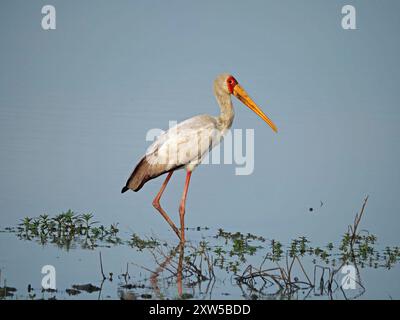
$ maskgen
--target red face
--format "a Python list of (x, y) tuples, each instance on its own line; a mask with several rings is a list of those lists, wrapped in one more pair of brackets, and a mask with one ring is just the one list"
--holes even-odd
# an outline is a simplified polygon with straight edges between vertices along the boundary
[(226, 81), (227, 82), (227, 86), (230, 94), (234, 94), (233, 93), (234, 88), (238, 83), (234, 77), (233, 76), (229, 76)]

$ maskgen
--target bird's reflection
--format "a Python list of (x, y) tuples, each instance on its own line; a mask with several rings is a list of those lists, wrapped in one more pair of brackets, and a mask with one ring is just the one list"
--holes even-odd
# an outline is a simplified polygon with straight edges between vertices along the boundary
[[(321, 269), (319, 265), (315, 265), (313, 277), (307, 275), (300, 257), (294, 255), (289, 262), (290, 267), (279, 267), (263, 269), (258, 269), (249, 265), (242, 274), (235, 276), (236, 283), (241, 290), (243, 295), (247, 299), (251, 299), (255, 296), (262, 298), (279, 299), (284, 298), (289, 299), (302, 297), (306, 300), (313, 291), (315, 296), (327, 296), (333, 299), (341, 291), (345, 299), (355, 299), (363, 295), (365, 290), (361, 280), (361, 275), (355, 262), (354, 265), (357, 271), (355, 280), (359, 290), (352, 291), (352, 296), (346, 295), (342, 287), (335, 277), (344, 264), (335, 270), (325, 266)], [(162, 298), (159, 282), (163, 280), (169, 280), (169, 285), (176, 283), (178, 298), (182, 299), (195, 296), (195, 287), (201, 296), (211, 298), (212, 291), (216, 280), (213, 267), (209, 262), (214, 260), (205, 247), (199, 248), (186, 243), (186, 260), (185, 257), (185, 243), (181, 242), (166, 255), (159, 247), (156, 254), (152, 252), (158, 266), (152, 274), (150, 279), (154, 292), (158, 297)], [(192, 294), (182, 292), (184, 287), (192, 290)], [(171, 274), (166, 277), (160, 277), (165, 270)], [(291, 273), (297, 268), (298, 273), (294, 278)], [(202, 283), (207, 283), (206, 290), (202, 290)], [(163, 256), (160, 263), (158, 256)], [(208, 267), (204, 267), (203, 261)]]
[(184, 248), (185, 244), (184, 242), (180, 242), (179, 246), (178, 244), (179, 255), (177, 273), (177, 283), (178, 293), (179, 297), (182, 297), (183, 292), (182, 283), (183, 261), (184, 255)]
[[(150, 281), (155, 293), (159, 297), (161, 297), (161, 293), (159, 284), (159, 280), (160, 276), (163, 271), (168, 270), (172, 272), (173, 278), (176, 278), (177, 288), (179, 297), (182, 297), (183, 293), (183, 286), (182, 282), (183, 276), (182, 277), (183, 271), (183, 266), (185, 243), (181, 242), (172, 250), (171, 250), (169, 255), (163, 255), (164, 259), (161, 263), (158, 263), (158, 266), (150, 278)], [(178, 259), (177, 266), (173, 259), (178, 255)]]

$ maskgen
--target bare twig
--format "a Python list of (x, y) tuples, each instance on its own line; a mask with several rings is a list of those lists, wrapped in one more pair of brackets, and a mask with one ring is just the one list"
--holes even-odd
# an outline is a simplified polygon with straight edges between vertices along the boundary
[(296, 256), (296, 258), (304, 274), (307, 279), (309, 284), (312, 286), (313, 286), (303, 266), (299, 258)]
[[(360, 273), (357, 264), (355, 257), (354, 249), (354, 245), (358, 238), (359, 234), (357, 231), (365, 210), (365, 208), (369, 197), (368, 194), (364, 200), (363, 204), (359, 213), (357, 213), (354, 219), (353, 226), (349, 225), (348, 228), (350, 239), (349, 247), (353, 262), (357, 272), (357, 277), (360, 279), (356, 282), (360, 285), (361, 288), (365, 289), (361, 283)], [(331, 272), (328, 282), (328, 291), (331, 296), (332, 292), (331, 288), (334, 280), (333, 278), (346, 263), (346, 261), (343, 261), (341, 265), (336, 269)], [(346, 295), (343, 296), (347, 299)], [(341, 289), (343, 292), (342, 288)]]
[(358, 235), (357, 230), (365, 209), (369, 196), (366, 196), (366, 197), (362, 206), (361, 211), (357, 214), (356, 215), (354, 219), (353, 226), (349, 226), (349, 230), (351, 231), (351, 236), (350, 247), (353, 248), (353, 247)]

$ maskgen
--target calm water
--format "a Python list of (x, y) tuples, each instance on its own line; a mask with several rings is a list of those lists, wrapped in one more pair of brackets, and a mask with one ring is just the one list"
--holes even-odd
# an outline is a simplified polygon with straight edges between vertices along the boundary
[[(386, 1), (383, 7), (371, 1), (357, 2), (358, 31), (344, 31), (340, 26), (340, 3), (256, 1), (250, 6), (230, 6), (228, 2), (196, 4), (150, 4), (121, 1), (115, 4), (100, 0), (95, 8), (90, 1), (84, 1), (78, 10), (66, 2), (53, 1), (57, 11), (57, 30), (46, 32), (40, 28), (40, 2), (2, 1), (0, 8), (0, 35), (3, 43), (0, 55), (0, 227), (15, 226), (24, 216), (54, 215), (71, 208), (78, 213), (92, 212), (102, 224), (119, 223), (119, 228), (128, 234), (135, 232), (143, 236), (155, 235), (172, 243), (176, 240), (167, 225), (150, 204), (162, 183), (161, 179), (151, 181), (138, 193), (119, 194), (121, 189), (135, 164), (150, 143), (145, 138), (149, 128), (168, 129), (168, 122), (203, 113), (218, 114), (218, 109), (211, 90), (214, 77), (221, 72), (232, 72), (253, 98), (274, 121), (280, 130), (277, 136), (259, 119), (236, 101), (234, 129), (255, 129), (255, 171), (249, 176), (235, 176), (235, 164), (201, 166), (193, 174), (188, 198), (186, 220), (189, 227), (206, 226), (212, 228), (204, 236), (211, 237), (219, 227), (231, 231), (248, 232), (289, 243), (291, 239), (305, 235), (318, 244), (338, 242), (359, 209), (365, 196), (371, 195), (360, 227), (377, 235), (380, 247), (399, 245), (400, 136), (399, 41), (397, 34), (400, 24), (397, 14), (400, 4), (395, 1)], [(9, 285), (24, 289), (28, 283), (39, 288), (41, 266), (48, 264), (56, 265), (60, 289), (68, 287), (74, 282), (95, 282), (99, 280), (98, 252), (78, 249), (68, 251), (19, 240), (13, 235), (0, 234), (0, 268)], [(400, 298), (399, 267), (389, 270), (364, 271), (368, 288), (365, 297)], [(116, 274), (123, 271), (128, 262), (152, 266), (151, 255), (137, 252), (125, 245), (103, 250), (107, 268)], [(184, 183), (184, 172), (173, 176), (161, 202), (165, 208), (177, 222), (179, 201)], [(117, 297), (115, 283), (105, 285), (103, 297)], [(202, 232), (188, 232), (189, 240), (198, 241)], [(228, 297), (242, 297), (239, 289), (233, 286)], [(223, 282), (217, 286), (215, 297), (223, 298)], [(225, 32), (224, 25), (235, 25), (235, 32)], [(136, 269), (136, 278), (140, 278), (147, 271)], [(180, 7), (186, 13), (172, 19)], [(250, 46), (242, 46), (238, 38), (246, 39)]]

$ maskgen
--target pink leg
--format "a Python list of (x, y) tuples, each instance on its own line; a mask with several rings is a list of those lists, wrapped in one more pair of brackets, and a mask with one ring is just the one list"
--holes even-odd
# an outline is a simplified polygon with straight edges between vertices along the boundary
[(160, 200), (163, 193), (172, 175), (173, 171), (172, 171), (170, 172), (169, 172), (163, 184), (162, 185), (160, 190), (154, 199), (152, 204), (160, 213), (168, 223), (176, 234), (181, 239), (178, 228), (177, 228), (173, 222), (167, 214), (163, 209), (160, 204)]
[(185, 242), (185, 228), (184, 223), (185, 207), (187, 194), (191, 176), (191, 171), (187, 171), (186, 180), (182, 197), (179, 209), (180, 218), (181, 230), (181, 234), (180, 236), (181, 242)]

